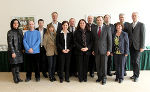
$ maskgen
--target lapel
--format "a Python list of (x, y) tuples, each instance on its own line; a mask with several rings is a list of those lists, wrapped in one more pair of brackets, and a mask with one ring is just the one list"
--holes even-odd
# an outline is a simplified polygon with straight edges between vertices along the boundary
[[(136, 31), (135, 31), (138, 27), (139, 26), (139, 22), (137, 22), (136, 27), (135, 25), (134, 30), (132, 27), (133, 31), (132, 34), (135, 34)], [(133, 26), (133, 23), (132, 24)]]

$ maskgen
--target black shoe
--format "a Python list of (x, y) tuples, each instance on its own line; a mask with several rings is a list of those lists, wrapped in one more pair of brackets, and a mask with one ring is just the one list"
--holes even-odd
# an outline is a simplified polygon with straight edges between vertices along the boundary
[(60, 79), (60, 83), (63, 83), (63, 79)]
[(122, 83), (123, 81), (123, 79), (119, 79), (119, 83)]
[(14, 83), (18, 84), (20, 82), (16, 79), (15, 78)]
[(125, 71), (124, 76), (127, 76), (127, 73)]
[(70, 80), (68, 79), (64, 80), (67, 82), (70, 82)]
[(102, 81), (102, 85), (105, 85), (106, 83), (106, 79), (103, 79)]
[(36, 82), (39, 82), (40, 80), (40, 78), (36, 78)]
[(31, 79), (32, 78), (27, 78), (26, 77), (25, 82), (29, 82)]
[(43, 76), (46, 78), (48, 78), (48, 75), (45, 73), (43, 73)]
[(138, 78), (136, 76), (134, 79), (134, 82), (137, 82), (138, 80)]
[(19, 82), (23, 82), (23, 80), (19, 78), (18, 81)]
[(53, 77), (53, 81), (56, 81), (56, 79), (53, 75), (52, 79)]
[(90, 76), (91, 77), (93, 78), (94, 77), (94, 73), (91, 73)]
[(118, 73), (116, 72), (113, 74), (116, 75)]
[(83, 82), (83, 80), (79, 79), (79, 82)]
[(130, 79), (134, 79), (136, 77), (134, 75), (130, 77)]
[(52, 77), (49, 78), (49, 79), (52, 83), (54, 81)]
[(97, 79), (96, 82), (100, 82), (101, 80), (102, 79)]
[(87, 82), (87, 79), (84, 79), (84, 82)]
[(118, 78), (116, 78), (115, 80), (117, 83), (118, 79)]
[(108, 76), (112, 76), (112, 73), (110, 72), (107, 73)]

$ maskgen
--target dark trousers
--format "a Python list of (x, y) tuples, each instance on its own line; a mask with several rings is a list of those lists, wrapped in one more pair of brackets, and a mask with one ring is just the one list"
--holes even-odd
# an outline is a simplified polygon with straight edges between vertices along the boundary
[(111, 68), (112, 62), (111, 56), (108, 56), (107, 69), (107, 73), (110, 73), (111, 72)]
[(125, 55), (123, 54), (115, 54), (113, 55), (114, 57), (115, 68), (116, 74), (116, 78), (119, 79), (124, 79), (125, 63), (126, 62), (125, 59)]
[(96, 55), (95, 57), (96, 63), (96, 67), (97, 71), (98, 79), (106, 79), (107, 77), (106, 78), (107, 72), (107, 66), (108, 56), (104, 55)]
[(75, 49), (73, 47), (71, 56), (70, 69), (70, 75), (71, 75), (75, 76), (77, 73), (77, 65), (76, 54), (75, 56), (74, 51)]
[(133, 75), (138, 78), (140, 73), (140, 60), (141, 52), (139, 50), (135, 50), (135, 47), (134, 49), (133, 44), (130, 49), (131, 63), (133, 67)]
[(94, 74), (95, 66), (96, 68), (95, 60), (95, 56), (94, 55), (90, 55), (89, 58), (89, 70), (90, 74)]
[(19, 70), (20, 69), (19, 66), (21, 65), (17, 64), (11, 64), (11, 69), (13, 77), (14, 82), (16, 79), (16, 81), (20, 79)]
[(47, 61), (46, 52), (44, 46), (42, 47), (40, 47), (40, 64), (39, 68), (40, 66), (40, 70), (42, 73), (46, 73), (48, 69), (48, 65), (47, 67), (48, 63)]
[(77, 55), (78, 67), (78, 77), (80, 81), (85, 80), (87, 80), (88, 64), (89, 60), (89, 55), (83, 54), (85, 55)]
[(27, 71), (26, 76), (27, 78), (31, 79), (33, 69), (35, 73), (35, 78), (40, 78), (39, 64), (40, 54), (26, 54), (27, 59), (26, 63), (27, 61), (26, 65), (27, 63), (26, 67)]
[(48, 62), (48, 69), (49, 77), (54, 77), (55, 71), (56, 59), (56, 55), (52, 56), (47, 56)]
[(60, 79), (64, 79), (64, 77), (63, 73), (65, 69), (65, 80), (68, 80), (69, 78), (69, 74), (70, 64), (71, 54), (70, 53), (66, 53), (64, 54), (60, 54), (59, 56), (60, 60), (60, 64), (59, 62), (60, 66), (59, 64), (60, 68), (60, 73), (59, 77)]

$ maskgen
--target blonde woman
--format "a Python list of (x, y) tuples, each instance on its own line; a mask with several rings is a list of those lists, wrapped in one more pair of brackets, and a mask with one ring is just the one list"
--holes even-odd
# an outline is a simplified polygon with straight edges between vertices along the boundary
[(47, 58), (48, 60), (48, 67), (49, 79), (51, 82), (56, 81), (56, 78), (54, 76), (55, 71), (56, 57), (57, 53), (56, 44), (56, 34), (54, 26), (52, 24), (48, 24), (50, 25), (47, 25), (47, 31), (45, 35), (44, 34), (44, 39), (43, 44), (46, 51)]

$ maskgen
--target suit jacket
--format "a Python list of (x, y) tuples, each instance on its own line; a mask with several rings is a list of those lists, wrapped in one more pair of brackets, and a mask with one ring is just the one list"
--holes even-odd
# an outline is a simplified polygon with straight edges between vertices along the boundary
[(54, 33), (55, 40), (54, 41), (51, 35), (49, 35), (45, 34), (44, 37), (43, 44), (46, 51), (46, 55), (49, 56), (53, 56), (54, 54), (57, 55), (56, 41), (56, 33)]
[(111, 24), (107, 25), (104, 23), (104, 25), (110, 27), (111, 29), (112, 36), (115, 32), (115, 25)]
[[(48, 29), (44, 28), (43, 31), (44, 32), (43, 37), (44, 39), (44, 34), (45, 34), (47, 30)], [(39, 31), (39, 28), (37, 28), (35, 29)]]
[(144, 23), (138, 22), (134, 28), (133, 30), (132, 23), (130, 24), (129, 29), (129, 34), (130, 48), (131, 46), (132, 44), (136, 50), (140, 50), (140, 48), (143, 48), (144, 50), (145, 46), (145, 25), (143, 24)]
[(82, 30), (80, 29), (78, 30), (76, 30), (74, 34), (74, 38), (75, 50), (75, 54), (77, 55), (81, 55), (86, 54), (87, 55), (91, 55), (91, 51), (93, 43), (93, 41), (91, 31), (89, 31), (87, 30), (85, 34), (86, 34), (86, 44), (88, 49), (89, 50), (85, 52), (81, 51), (81, 48), (85, 48), (83, 44), (82, 35)]
[[(119, 39), (119, 49), (122, 55), (123, 54), (129, 54), (129, 43), (128, 34), (127, 33), (122, 31), (120, 36)], [(116, 52), (115, 51), (115, 41), (114, 41), (116, 34), (113, 34), (112, 41), (112, 53)]]
[[(56, 37), (56, 44), (58, 52), (58, 54), (63, 54), (62, 50), (66, 49), (65, 48), (65, 44), (64, 33), (61, 33), (61, 32), (57, 34)], [(73, 43), (73, 34), (72, 33), (68, 31), (70, 33), (67, 33), (67, 49), (71, 50), (70, 51), (69, 54), (70, 54), (72, 49)]]
[(90, 24), (88, 23), (87, 22), (88, 29), (91, 31), (93, 31), (96, 26), (95, 24), (91, 24), (91, 29), (90, 27)]
[[(59, 21), (58, 24), (57, 28), (56, 33), (60, 33), (62, 29), (62, 25)], [(53, 22), (49, 23), (52, 24), (52, 23)]]
[(97, 32), (98, 26), (96, 26), (94, 31), (92, 31), (93, 37), (94, 38), (93, 51), (95, 52), (95, 56), (97, 53), (97, 55), (102, 54), (100, 55), (105, 55), (107, 51), (110, 51), (111, 53), (112, 49), (112, 37), (111, 28), (105, 25), (103, 25), (101, 35), (100, 33), (100, 38), (98, 37), (98, 33)]

